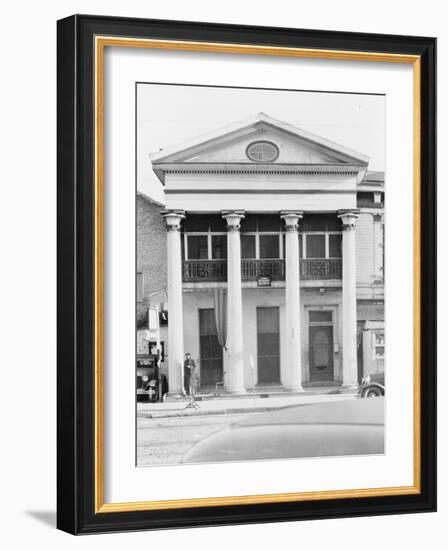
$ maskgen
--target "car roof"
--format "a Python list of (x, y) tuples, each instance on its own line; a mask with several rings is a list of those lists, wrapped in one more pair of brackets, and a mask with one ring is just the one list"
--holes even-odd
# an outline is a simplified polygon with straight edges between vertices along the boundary
[(232, 428), (266, 425), (287, 424), (356, 424), (375, 425), (384, 424), (384, 400), (381, 396), (374, 399), (354, 399), (314, 404), (309, 404), (290, 406), (264, 413), (252, 415), (230, 426)]
[(287, 407), (265, 413), (257, 413), (212, 434), (198, 442), (183, 456), (182, 463), (206, 463), (226, 461), (257, 460), (377, 454), (384, 454), (384, 398), (376, 397), (371, 399), (346, 399), (317, 404), (311, 404)]

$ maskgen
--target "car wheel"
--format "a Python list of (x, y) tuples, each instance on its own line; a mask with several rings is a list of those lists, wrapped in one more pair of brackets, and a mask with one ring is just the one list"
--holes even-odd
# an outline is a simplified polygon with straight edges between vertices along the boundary
[(156, 390), (150, 390), (148, 394), (148, 401), (154, 403), (152, 402), (157, 402), (158, 398), (158, 391)]
[(380, 388), (376, 387), (372, 387), (368, 388), (364, 391), (363, 396), (364, 398), (368, 398), (380, 396), (382, 395)]

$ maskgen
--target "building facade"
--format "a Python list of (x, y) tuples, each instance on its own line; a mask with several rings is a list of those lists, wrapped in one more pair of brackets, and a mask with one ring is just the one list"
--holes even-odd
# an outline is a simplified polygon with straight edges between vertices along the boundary
[(189, 351), (200, 367), (201, 390), (221, 388), (226, 392), (238, 394), (251, 390), (276, 387), (291, 391), (301, 391), (308, 386), (341, 386), (355, 388), (363, 374), (384, 368), (384, 177), (382, 173), (368, 171), (369, 157), (261, 113), (254, 117), (175, 147), (165, 149), (151, 156), (153, 170), (165, 187), (165, 209), (161, 212), (165, 224), (168, 321), (167, 352), (170, 394), (182, 394), (184, 353)]
[(167, 375), (167, 316), (166, 312), (167, 294), (167, 266), (165, 222), (161, 216), (163, 205), (139, 192), (136, 198), (136, 354), (136, 365), (149, 365), (154, 363), (154, 351), (151, 346), (160, 338), (163, 348), (163, 361), (161, 365), (162, 373)]

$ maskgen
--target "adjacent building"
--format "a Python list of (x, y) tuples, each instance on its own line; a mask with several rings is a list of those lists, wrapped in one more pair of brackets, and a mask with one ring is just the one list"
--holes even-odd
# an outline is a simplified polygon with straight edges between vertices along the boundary
[(151, 155), (152, 168), (164, 187), (164, 208), (138, 196), (137, 269), (143, 280), (137, 287), (142, 311), (165, 283), (166, 297), (157, 300), (168, 305), (167, 357), (170, 394), (182, 394), (184, 353), (188, 351), (200, 365), (201, 389), (240, 394), (259, 388), (301, 391), (306, 387), (339, 385), (354, 389), (364, 373), (384, 369), (384, 176), (382, 172), (370, 172), (368, 156), (260, 113), (252, 118)]

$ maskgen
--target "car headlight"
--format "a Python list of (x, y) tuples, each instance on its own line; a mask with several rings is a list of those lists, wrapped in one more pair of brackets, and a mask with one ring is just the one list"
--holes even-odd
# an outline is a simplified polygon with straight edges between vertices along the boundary
[(150, 379), (149, 378), (147, 375), (144, 375), (142, 378), (143, 381), (146, 382)]

